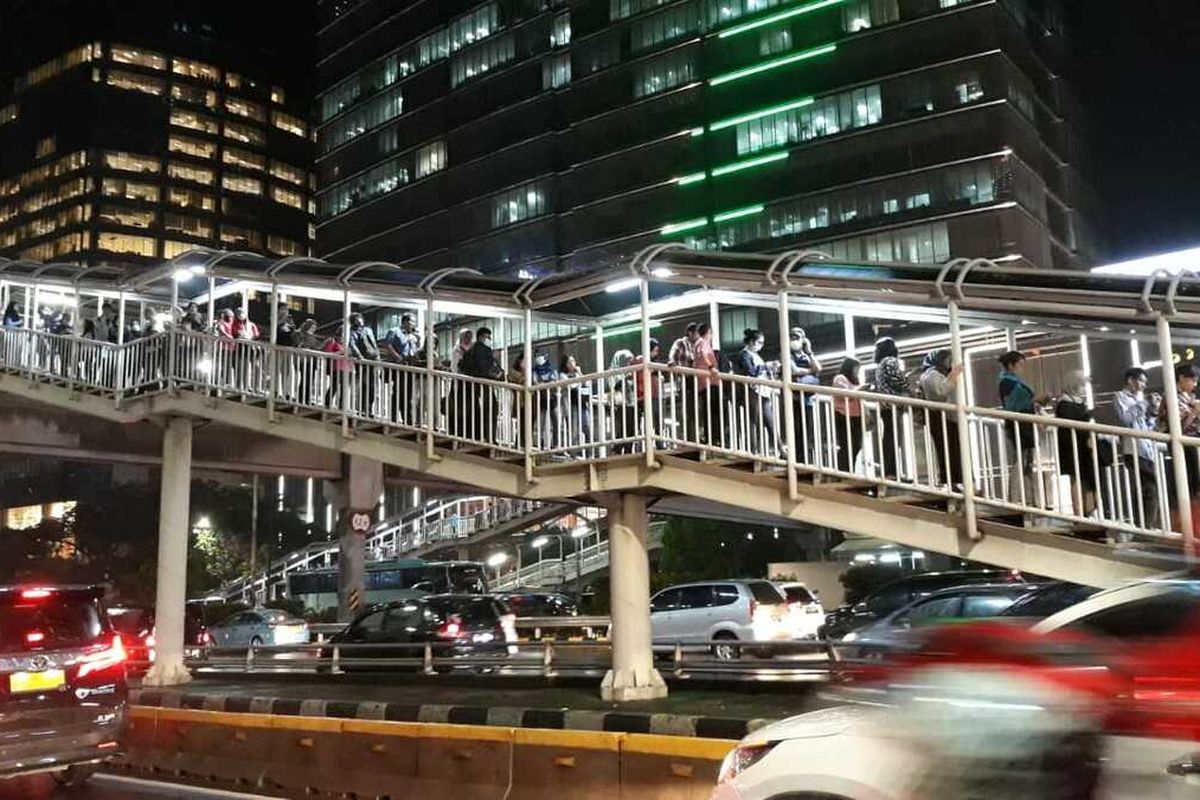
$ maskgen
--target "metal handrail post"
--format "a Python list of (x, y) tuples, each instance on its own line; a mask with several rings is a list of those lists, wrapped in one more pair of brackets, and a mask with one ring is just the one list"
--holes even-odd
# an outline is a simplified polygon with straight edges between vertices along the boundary
[(350, 334), (350, 316), (352, 308), (349, 289), (343, 291), (343, 320), (342, 329), (343, 363), (339, 364), (340, 378), (342, 389), (341, 403), (342, 425), (343, 436), (348, 435), (350, 431), (350, 395), (352, 383), (351, 374), (355, 369), (355, 363), (351, 356), (349, 344)]
[(642, 405), (645, 457), (647, 467), (655, 468), (655, 434), (654, 430), (650, 341), (649, 296), (649, 279), (643, 276), (640, 280), (640, 311), (642, 327), (641, 335), (642, 353), (641, 375), (642, 381)]
[[(784, 287), (778, 294), (778, 307), (781, 374), (783, 385), (783, 409), (785, 428), (785, 439), (788, 487), (790, 500), (795, 501), (799, 498), (796, 448), (797, 444), (794, 402), (793, 369), (790, 348), (790, 327), (788, 293)], [(805, 396), (801, 391), (801, 403)]]
[(434, 349), (434, 304), (431, 296), (427, 301), (425, 318), (426, 326), (425, 337), (426, 363), (425, 412), (426, 446), (426, 457), (431, 460), (435, 460), (435, 424), (437, 416), (436, 395), (436, 355)]
[[(1169, 433), (1173, 475), (1176, 494), (1180, 532), (1183, 536), (1184, 552), (1189, 561), (1194, 560), (1196, 555), (1196, 544), (1193, 537), (1193, 523), (1191, 509), (1191, 498), (1185, 461), (1186, 455), (1182, 440), (1182, 425), (1178, 401), (1177, 381), (1172, 347), (1172, 338), (1169, 320), (1165, 314), (1159, 313), (1156, 319), (1157, 334), (1163, 373), (1164, 391)], [(1169, 527), (1169, 520), (1165, 520), (1164, 525)]]
[(278, 368), (278, 356), (277, 352), (278, 340), (278, 312), (279, 290), (278, 282), (272, 282), (270, 300), (270, 347), (267, 354), (268, 390), (266, 405), (269, 422), (276, 422), (275, 401), (278, 384), (277, 374)]
[(532, 364), (533, 356), (532, 323), (533, 319), (531, 306), (526, 303), (523, 319), (524, 336), (523, 351), (524, 355), (523, 372), (523, 408), (522, 417), (525, 472), (525, 480), (532, 483), (534, 479), (533, 438), (533, 419)]
[[(971, 447), (966, 400), (965, 373), (961, 373), (954, 386), (954, 400), (956, 408), (957, 432), (961, 476), (963, 488), (963, 509), (967, 533), (970, 539), (976, 541), (983, 537), (978, 527), (976, 505), (974, 464)], [(959, 310), (957, 301), (951, 300), (947, 303), (951, 341), (952, 365), (961, 369), (964, 365)]]

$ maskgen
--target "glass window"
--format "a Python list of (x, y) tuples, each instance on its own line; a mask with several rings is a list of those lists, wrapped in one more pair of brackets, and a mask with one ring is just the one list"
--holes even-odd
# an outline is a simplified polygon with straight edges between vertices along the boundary
[(161, 95), (165, 90), (166, 83), (161, 79), (121, 70), (109, 70), (107, 77), (107, 84), (121, 89), (138, 91), (154, 95)]
[(763, 605), (778, 605), (786, 603), (785, 598), (779, 589), (772, 584), (766, 581), (753, 581), (746, 584), (756, 602)]
[(792, 48), (792, 37), (790, 28), (784, 25), (780, 25), (763, 31), (759, 37), (759, 54), (764, 56), (786, 52)]
[(142, 209), (103, 205), (99, 212), (99, 220), (107, 224), (141, 228), (149, 228), (153, 226), (157, 215), (152, 211)]
[(249, 169), (261, 171), (265, 169), (266, 165), (266, 156), (248, 151), (233, 147), (227, 147), (222, 154), (222, 159), (223, 163)]
[(673, 41), (698, 31), (700, 24), (698, 7), (695, 2), (689, 2), (633, 23), (630, 28), (630, 50), (635, 53), (641, 52), (666, 42)]
[(280, 104), (285, 103), (285, 92), (283, 88), (275, 86), (271, 88), (270, 98), (273, 103)]
[(231, 191), (259, 195), (263, 194), (263, 188), (262, 181), (254, 178), (226, 174), (222, 176), (221, 183), (222, 188)]
[(670, 0), (610, 0), (609, 16), (611, 20), (623, 19), (666, 4)]
[(19, 105), (14, 103), (0, 108), (0, 125), (14, 121), (19, 117)]
[(156, 158), (123, 152), (110, 152), (104, 153), (104, 163), (109, 169), (143, 173), (158, 173), (162, 167), (160, 161)]
[(226, 84), (231, 88), (236, 89), (240, 89), (242, 85), (242, 78), (239, 73), (231, 72), (226, 73)]
[(212, 236), (214, 231), (212, 222), (201, 218), (170, 213), (164, 215), (164, 229), (169, 232), (207, 238)]
[(573, 71), (574, 75), (590, 75), (619, 63), (621, 59), (621, 41), (617, 36), (609, 34), (592, 37), (573, 48), (574, 52)]
[(252, 126), (238, 123), (226, 122), (224, 126), (224, 137), (245, 143), (260, 146), (265, 145), (265, 134), (259, 129)]
[(421, 178), (445, 168), (447, 156), (445, 141), (438, 141), (418, 149), (416, 153), (416, 178)]
[(304, 209), (306, 204), (304, 197), (301, 193), (280, 187), (272, 186), (270, 190), (271, 199), (278, 203), (299, 209)]
[(198, 158), (211, 159), (216, 155), (216, 143), (177, 135), (170, 135), (168, 142), (168, 151), (174, 153), (180, 153)]
[(1033, 591), (1018, 600), (1006, 609), (1002, 615), (1008, 617), (1014, 616), (1041, 619), (1083, 601), (1097, 592), (1097, 588), (1070, 584), (1061, 584), (1048, 586)]
[(497, 67), (515, 59), (515, 40), (513, 34), (507, 34), (473, 48), (455, 57), (451, 65), (451, 86), (456, 87)]
[(385, 615), (385, 611), (381, 610), (369, 614), (354, 623), (353, 628), (357, 631), (364, 633), (377, 633), (381, 631), (383, 627)]
[(275, 127), (303, 138), (307, 136), (307, 125), (299, 118), (283, 112), (275, 111), (271, 114), (272, 123)]
[(163, 241), (163, 250), (162, 257), (165, 259), (170, 259), (192, 250), (196, 249), (197, 245), (194, 243), (169, 240)]
[(168, 177), (195, 182), (207, 185), (212, 185), (215, 179), (215, 173), (212, 169), (174, 162), (169, 162), (167, 170)]
[(217, 105), (217, 95), (215, 91), (187, 84), (173, 83), (171, 87), (171, 95), (174, 100), (201, 105), (215, 109)]
[(113, 253), (152, 257), (157, 256), (157, 242), (154, 238), (107, 232), (101, 232), (98, 237), (98, 249)]
[(140, 50), (129, 46), (113, 44), (110, 49), (112, 60), (120, 63), (131, 64), (155, 70), (162, 71), (166, 69), (166, 58), (156, 53)]
[(712, 586), (713, 596), (713, 606), (726, 606), (736, 604), (740, 598), (740, 594), (736, 585), (723, 584)]
[(706, 608), (713, 605), (713, 594), (712, 587), (708, 585), (701, 585), (697, 586), (689, 586), (681, 588), (681, 595), (680, 604), (682, 609), (693, 609)]
[(183, 59), (174, 59), (172, 66), (173, 73), (212, 82), (220, 82), (220, 70), (214, 66), (198, 61)]
[(548, 213), (547, 188), (545, 182), (535, 181), (498, 195), (493, 200), (493, 227), (498, 228), (510, 224), (539, 216)]
[(959, 105), (965, 105), (983, 99), (984, 95), (983, 87), (980, 79), (978, 75), (972, 74), (963, 78), (955, 87), (955, 91), (956, 99)]
[(307, 186), (308, 182), (308, 175), (306, 171), (302, 169), (283, 162), (272, 160), (270, 168), (271, 175), (282, 180), (301, 186)]
[(18, 258), (42, 261), (50, 261), (74, 253), (80, 252), (90, 247), (91, 237), (90, 233), (70, 233), (53, 240), (19, 251)]
[(359, 204), (395, 190), (410, 181), (410, 166), (412, 159), (412, 154), (396, 157), (368, 171), (337, 185), (322, 195), (321, 201), (321, 213), (323, 217), (330, 217), (342, 213)]
[(869, 28), (894, 22), (899, 20), (898, 0), (853, 0), (842, 7), (843, 30), (852, 33)]
[(874, 85), (814, 100), (811, 104), (794, 109), (764, 116), (739, 124), (736, 129), (737, 151), (740, 155), (781, 147), (790, 143), (801, 142), (875, 124), (882, 120), (882, 100), (879, 85)]
[(562, 87), (570, 83), (572, 76), (571, 57), (569, 52), (547, 58), (543, 63), (543, 89), (553, 89)]
[(493, 2), (479, 8), (452, 21), (448, 27), (449, 52), (455, 52), (487, 37), (500, 28), (499, 19), (498, 4)]
[(1085, 631), (1107, 637), (1131, 639), (1166, 636), (1181, 630), (1194, 616), (1200, 604), (1200, 597), (1193, 588), (1169, 584), (1160, 594), (1111, 607), (1091, 614), (1069, 625), (1069, 629)]
[(299, 244), (293, 240), (282, 237), (272, 235), (268, 235), (267, 240), (267, 249), (273, 253), (283, 256), (293, 256), (301, 253), (301, 249)]
[(785, 595), (789, 603), (796, 603), (809, 604), (815, 602), (816, 598), (806, 587), (800, 586), (791, 586), (783, 589)]
[(211, 211), (215, 209), (215, 197), (195, 190), (170, 187), (167, 190), (167, 202), (172, 205), (183, 208), (195, 209), (205, 211)]
[(638, 65), (634, 71), (633, 96), (637, 98), (653, 95), (690, 82), (694, 76), (694, 64), (690, 53), (677, 53), (668, 54)]
[(32, 69), (16, 82), (18, 88), (28, 88), (52, 78), (78, 65), (89, 62), (100, 57), (100, 45), (89, 43), (61, 55)]
[(906, 622), (914, 625), (931, 623), (941, 619), (956, 618), (960, 616), (961, 598), (957, 596), (934, 597), (919, 602), (896, 620), (900, 622)]
[(372, 129), (399, 116), (403, 111), (404, 103), (402, 87), (396, 87), (340, 117), (321, 130), (320, 135), (323, 151), (327, 152), (352, 140)]
[(223, 243), (235, 245), (240, 248), (257, 250), (261, 248), (262, 242), (261, 234), (256, 231), (233, 225), (223, 224), (221, 228), (220, 239)]
[(152, 184), (147, 184), (115, 178), (103, 178), (101, 190), (103, 195), (111, 197), (123, 197), (127, 199), (154, 202), (159, 200), (159, 188)]
[(172, 108), (170, 115), (170, 124), (176, 126), (211, 134), (219, 134), (219, 125), (215, 117), (185, 108)]
[(678, 610), (681, 604), (682, 594), (682, 589), (675, 588), (665, 590), (654, 597), (652, 601), (652, 613), (655, 612)]
[(962, 616), (968, 618), (983, 618), (997, 616), (1014, 603), (1014, 596), (999, 594), (982, 594), (980, 595), (969, 595), (963, 598), (963, 607)]
[(554, 17), (551, 28), (550, 39), (551, 48), (561, 47), (570, 43), (572, 34), (570, 12), (565, 12)]

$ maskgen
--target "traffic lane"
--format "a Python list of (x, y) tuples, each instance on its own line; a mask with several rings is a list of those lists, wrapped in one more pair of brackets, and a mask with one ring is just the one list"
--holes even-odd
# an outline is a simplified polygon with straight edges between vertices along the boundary
[(97, 775), (81, 787), (68, 788), (59, 786), (51, 774), (37, 774), (0, 781), (0, 800), (266, 800), (265, 796), (209, 789), (203, 789), (112, 775)]

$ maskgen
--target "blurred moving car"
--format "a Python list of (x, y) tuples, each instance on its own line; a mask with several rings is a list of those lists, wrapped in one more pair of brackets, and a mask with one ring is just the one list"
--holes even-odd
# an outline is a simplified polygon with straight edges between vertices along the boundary
[(798, 798), (828, 800), (910, 800), (1043, 798), (1057, 800), (1195, 800), (1200, 797), (1200, 709), (1195, 700), (1200, 680), (1200, 578), (1173, 576), (1137, 582), (1095, 594), (1029, 628), (995, 623), (942, 628), (926, 655), (901, 663), (888, 686), (873, 691), (871, 705), (845, 706), (795, 717), (752, 733), (727, 756), (713, 800), (774, 800)]
[(788, 623), (793, 640), (818, 639), (825, 625), (825, 613), (819, 598), (802, 582), (782, 582), (775, 585), (784, 593), (788, 606)]
[(578, 609), (574, 601), (566, 595), (552, 592), (526, 591), (515, 591), (493, 594), (495, 598), (506, 604), (516, 617), (553, 617), (578, 616)]
[(116, 606), (108, 608), (108, 616), (113, 629), (121, 635), (121, 639), (128, 657), (126, 668), (129, 675), (144, 674), (155, 660), (154, 615), (150, 609), (128, 606)]
[(910, 635), (913, 630), (939, 624), (958, 623), (995, 617), (1003, 613), (1019, 599), (1029, 593), (1029, 584), (976, 584), (941, 590), (898, 609), (880, 620), (848, 633), (841, 641), (852, 649), (858, 657), (878, 657), (890, 650), (919, 643)]
[(1063, 582), (1056, 582), (1042, 585), (1036, 585), (999, 615), (1002, 620), (1008, 622), (1018, 622), (1032, 625), (1060, 611), (1083, 601), (1097, 593), (1098, 588)]
[(249, 647), (305, 644), (309, 642), (310, 634), (307, 623), (303, 620), (292, 616), (285, 611), (265, 608), (258, 608), (236, 613), (210, 628), (208, 632), (214, 645), (220, 647)]
[(334, 635), (320, 652), (322, 660), (331, 658), (334, 644), (357, 646), (340, 652), (340, 659), (371, 658), (418, 658), (423, 650), (390, 645), (437, 643), (443, 645), (434, 651), (435, 658), (475, 655), (511, 655), (517, 638), (512, 615), (504, 604), (492, 597), (473, 595), (429, 595), (421, 598), (393, 601), (385, 605), (375, 606), (358, 616), (342, 631)]
[(127, 694), (125, 667), (126, 655), (121, 636), (114, 630), (100, 602), (102, 588), (71, 586), (26, 587), (0, 587), (0, 776), (53, 771), (58, 782), (72, 785), (84, 782), (103, 761), (120, 754), (123, 745), (122, 730)]
[(651, 598), (652, 638), (656, 644), (676, 644), (711, 647), (713, 655), (720, 660), (735, 660), (741, 657), (741, 643), (765, 642), (792, 639), (788, 603), (782, 591), (767, 580), (730, 580), (686, 584), (665, 588)]
[(884, 617), (913, 601), (944, 589), (968, 584), (1014, 582), (1019, 583), (1025, 581), (1017, 571), (982, 569), (923, 573), (913, 574), (878, 588), (861, 601), (852, 605), (843, 605), (827, 615), (825, 635), (831, 639), (839, 639), (854, 630)]

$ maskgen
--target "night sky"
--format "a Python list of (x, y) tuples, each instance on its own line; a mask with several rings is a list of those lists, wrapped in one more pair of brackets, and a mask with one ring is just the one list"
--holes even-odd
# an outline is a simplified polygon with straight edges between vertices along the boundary
[(1065, 0), (1080, 73), (1075, 80), (1086, 108), (1092, 115), (1097, 184), (1105, 213), (1100, 232), (1106, 238), (1107, 254), (1114, 259), (1200, 245), (1200, 89), (1200, 4), (1192, 0)]

